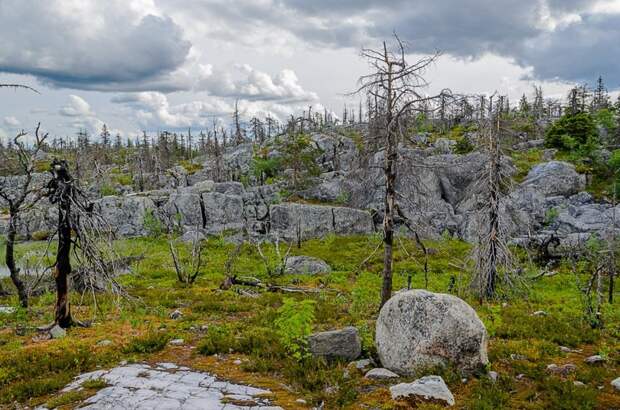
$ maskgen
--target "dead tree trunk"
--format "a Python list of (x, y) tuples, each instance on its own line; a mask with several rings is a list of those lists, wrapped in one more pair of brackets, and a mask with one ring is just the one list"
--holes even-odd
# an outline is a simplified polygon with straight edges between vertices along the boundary
[(385, 166), (384, 168), (385, 186), (383, 232), (384, 251), (383, 276), (383, 280), (381, 296), (381, 307), (391, 298), (392, 290), (393, 262), (394, 222), (394, 216), (396, 193), (396, 177), (397, 155), (396, 138), (393, 123), (393, 66), (389, 60), (386, 44), (384, 43), (384, 60), (387, 66), (386, 95), (386, 104), (389, 110), (386, 110), (385, 117), (387, 131), (386, 140)]
[(425, 69), (437, 59), (437, 54), (421, 60), (413, 64), (409, 64), (406, 60), (405, 46), (396, 35), (395, 51), (389, 51), (385, 41), (382, 50), (362, 49), (362, 56), (367, 59), (375, 71), (371, 74), (361, 77), (359, 81), (360, 85), (356, 93), (363, 91), (376, 100), (374, 118), (370, 118), (368, 122), (379, 125), (374, 130), (376, 134), (369, 137), (376, 138), (380, 149), (384, 151), (383, 177), (385, 190), (384, 195), (383, 237), (384, 252), (383, 265), (383, 280), (381, 292), (381, 307), (390, 299), (392, 292), (394, 229), (394, 221), (396, 209), (396, 196), (398, 153), (398, 143), (403, 138), (405, 118), (421, 103), (439, 97), (424, 97), (417, 90), (428, 86), (423, 76)]
[(5, 261), (10, 273), (10, 277), (17, 290), (20, 305), (24, 308), (28, 308), (28, 294), (26, 286), (19, 276), (20, 271), (15, 264), (14, 253), (14, 249), (17, 232), (15, 210), (11, 209), (6, 241), (5, 256)]
[(58, 238), (58, 244), (54, 275), (57, 295), (55, 307), (55, 323), (64, 328), (72, 326), (73, 322), (70, 309), (69, 297), (68, 278), (71, 273), (70, 253), (72, 240), (71, 235), (71, 204), (74, 196), (73, 187), (73, 181), (69, 173), (67, 163), (63, 161), (55, 161), (52, 165), (53, 178), (50, 184), (51, 190), (50, 201), (58, 205), (58, 224), (57, 228)]
[[(488, 270), (486, 274), (486, 282), (484, 285), (484, 294), (486, 298), (493, 298), (496, 290), (498, 257), (499, 249), (499, 224), (500, 176), (500, 153), (497, 139), (498, 135), (492, 128), (489, 133), (489, 148), (490, 160), (488, 180), (490, 201), (489, 204), (489, 233), (488, 266)], [(498, 114), (497, 131), (499, 133), (499, 112)]]

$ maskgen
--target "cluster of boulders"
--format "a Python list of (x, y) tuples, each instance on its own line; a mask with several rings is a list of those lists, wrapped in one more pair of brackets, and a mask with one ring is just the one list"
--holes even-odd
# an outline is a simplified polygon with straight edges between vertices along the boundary
[[(362, 344), (356, 328), (352, 327), (316, 333), (308, 338), (309, 351), (315, 356), (329, 360), (352, 361), (349, 367), (364, 374), (365, 379), (387, 382), (450, 366), (466, 377), (474, 373), (483, 372), (488, 364), (487, 349), (487, 331), (474, 310), (462, 300), (452, 295), (432, 293), (424, 290), (412, 290), (398, 292), (382, 308), (376, 323), (375, 344), (380, 362), (383, 367), (377, 367), (372, 359), (358, 359), (362, 351)], [(451, 406), (455, 404), (454, 397), (440, 376), (429, 375), (408, 383), (401, 383), (389, 387), (393, 400), (408, 402), (432, 402)]]
[[(383, 151), (371, 155), (351, 139), (343, 136), (315, 133), (310, 137), (322, 153), (317, 160), (322, 172), (306, 190), (299, 192), (301, 197), (324, 205), (283, 202), (280, 196), (281, 185), (245, 186), (238, 182), (213, 182), (225, 178), (235, 178), (250, 171), (253, 155), (251, 143), (228, 148), (220, 159), (204, 158), (204, 168), (191, 175), (178, 166), (170, 170), (162, 180), (149, 185), (160, 189), (95, 199), (95, 207), (112, 226), (119, 236), (147, 236), (156, 224), (166, 231), (177, 231), (192, 237), (223, 233), (256, 236), (265, 235), (289, 241), (322, 237), (329, 234), (367, 234), (380, 229), (383, 205)], [(480, 230), (480, 209), (484, 202), (486, 156), (481, 151), (460, 155), (451, 153), (452, 145), (447, 141), (440, 140), (425, 148), (399, 147), (398, 180), (397, 186), (400, 213), (411, 221), (426, 236), (438, 236), (446, 233), (470, 241), (477, 240)], [(500, 201), (503, 228), (518, 245), (541, 241), (553, 234), (560, 238), (558, 249), (582, 243), (592, 234), (620, 228), (616, 212), (620, 209), (608, 203), (597, 202), (585, 191), (586, 177), (578, 173), (572, 165), (558, 161), (549, 161), (535, 166), (523, 181)], [(45, 201), (20, 218), (19, 233), (29, 239), (54, 229), (57, 211)], [(515, 173), (511, 163), (506, 157), (501, 165), (506, 173)], [(7, 220), (0, 218), (0, 232)], [(274, 148), (269, 155), (278, 155)]]

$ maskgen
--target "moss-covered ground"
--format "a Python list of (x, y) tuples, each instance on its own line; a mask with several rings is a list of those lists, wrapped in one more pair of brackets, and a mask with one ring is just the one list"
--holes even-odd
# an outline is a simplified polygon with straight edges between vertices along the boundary
[[(179, 284), (174, 272), (166, 238), (128, 239), (115, 243), (119, 254), (144, 257), (132, 265), (132, 272), (119, 278), (130, 298), (99, 294), (96, 305), (90, 295), (71, 294), (74, 318), (94, 321), (90, 328), (70, 328), (67, 337), (57, 340), (38, 340), (36, 327), (52, 321), (54, 293), (45, 293), (32, 299), (30, 309), (18, 309), (14, 314), (0, 314), (0, 408), (43, 405), (73, 407), (104, 385), (95, 382), (79, 393), (57, 394), (78, 373), (117, 365), (121, 361), (170, 361), (212, 372), (229, 379), (272, 389), (276, 403), (285, 408), (308, 408), (324, 402), (326, 408), (407, 408), (390, 400), (387, 383), (369, 381), (346, 363), (328, 363), (302, 355), (296, 359), (289, 352), (276, 325), (285, 298), (315, 300), (312, 332), (352, 325), (358, 328), (362, 336), (364, 357), (374, 357), (373, 331), (379, 299), (381, 252), (371, 255), (381, 237), (331, 237), (309, 241), (291, 249), (291, 253), (322, 258), (330, 264), (334, 272), (322, 275), (269, 277), (256, 249), (249, 245), (243, 247), (231, 267), (235, 274), (255, 277), (269, 283), (319, 290), (295, 295), (254, 289), (220, 291), (226, 263), (235, 248), (220, 238), (209, 239), (204, 250), (205, 265), (194, 286)], [(579, 286), (586, 280), (585, 273), (561, 264), (558, 274), (529, 282), (527, 292), (483, 305), (468, 294), (469, 275), (461, 268), (466, 265), (470, 246), (460, 241), (446, 239), (426, 244), (433, 249), (429, 258), (428, 290), (458, 294), (474, 307), (490, 332), (489, 369), (499, 373), (499, 380), (492, 382), (484, 375), (465, 379), (450, 369), (432, 369), (443, 376), (456, 398), (457, 408), (480, 409), (601, 409), (620, 408), (620, 396), (609, 383), (620, 374), (620, 301), (604, 307), (604, 328), (594, 330), (586, 320)], [(395, 290), (405, 287), (410, 274), (413, 288), (425, 288), (422, 254), (410, 240), (402, 240), (395, 254)], [(577, 371), (564, 377), (546, 373), (547, 364), (575, 363)], [(45, 242), (31, 242), (18, 245), (20, 256), (45, 249)], [(601, 354), (607, 362), (597, 365), (584, 364), (585, 356)], [(16, 296), (0, 297), (0, 305), (17, 306)], [(173, 338), (184, 338), (185, 346), (170, 346), (167, 342)], [(539, 271), (525, 263), (524, 275), (531, 277)], [(183, 314), (179, 320), (170, 319), (169, 314), (178, 308)], [(573, 348), (575, 353), (564, 353), (559, 346)], [(111, 345), (97, 346), (100, 340), (111, 340)], [(9, 281), (3, 280), (4, 289), (10, 288)], [(547, 315), (532, 315), (541, 309)], [(268, 258), (274, 249), (265, 248)], [(575, 379), (586, 385), (574, 386)], [(296, 402), (302, 397), (308, 405)], [(437, 408), (429, 404), (419, 408)]]

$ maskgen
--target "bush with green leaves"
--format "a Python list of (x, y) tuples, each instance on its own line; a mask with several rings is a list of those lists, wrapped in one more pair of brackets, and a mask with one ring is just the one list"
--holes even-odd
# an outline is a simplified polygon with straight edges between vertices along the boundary
[(164, 227), (162, 223), (154, 214), (153, 210), (147, 210), (144, 215), (143, 224), (144, 227), (147, 232), (148, 236), (155, 238), (161, 236), (164, 232)]
[(598, 132), (595, 121), (591, 114), (587, 113), (578, 113), (576, 114), (566, 114), (548, 128), (545, 134), (545, 145), (550, 148), (556, 148), (565, 151), (581, 150), (586, 149), (589, 151), (591, 147), (598, 145)]
[(275, 325), (277, 329), (277, 333), (282, 343), (288, 352), (297, 360), (303, 360), (309, 356), (307, 348), (307, 339), (312, 330), (312, 325), (315, 315), (315, 300), (304, 300), (300, 301), (290, 298), (285, 298), (283, 304), (278, 310), (278, 317), (275, 321)]
[(616, 132), (617, 124), (616, 115), (613, 109), (605, 108), (597, 111), (594, 115), (595, 120), (598, 125), (606, 129), (610, 133)]
[(471, 142), (468, 137), (464, 136), (463, 136), (457, 140), (454, 151), (458, 154), (466, 154), (472, 152), (475, 148), (475, 147)]
[(321, 170), (317, 163), (317, 159), (321, 155), (323, 151), (319, 149), (309, 135), (301, 133), (297, 133), (286, 136), (280, 144), (279, 149), (282, 153), (282, 165), (286, 168), (292, 170), (291, 179), (291, 186), (296, 189), (301, 189), (305, 187), (311, 178), (319, 175)]
[(274, 178), (278, 176), (282, 166), (282, 161), (280, 157), (276, 156), (269, 157), (266, 152), (258, 151), (254, 156), (251, 163), (251, 171), (255, 178), (262, 182), (261, 183)]

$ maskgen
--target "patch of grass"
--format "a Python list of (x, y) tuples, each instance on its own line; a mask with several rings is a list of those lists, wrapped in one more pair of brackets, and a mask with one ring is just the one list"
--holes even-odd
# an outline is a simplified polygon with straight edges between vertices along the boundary
[(473, 389), (467, 403), (467, 408), (473, 410), (498, 410), (511, 408), (510, 404), (511, 394), (515, 388), (513, 379), (505, 376), (501, 376), (494, 382), (489, 379), (484, 377), (476, 381)]
[(596, 408), (596, 391), (587, 386), (575, 386), (571, 380), (562, 380), (555, 377), (548, 377), (539, 385), (539, 390), (542, 394), (542, 399), (545, 408), (561, 410), (587, 410)]
[(228, 353), (236, 347), (234, 336), (230, 328), (226, 326), (212, 325), (207, 329), (207, 333), (198, 346), (198, 350), (201, 354), (208, 355), (219, 353)]
[(84, 388), (89, 389), (100, 389), (104, 388), (108, 386), (108, 384), (104, 379), (98, 378), (96, 379), (90, 379), (85, 381), (80, 385)]
[(504, 309), (501, 314), (501, 325), (496, 328), (495, 336), (505, 339), (526, 339), (535, 338), (549, 341), (566, 346), (577, 346), (584, 343), (592, 343), (596, 340), (598, 332), (590, 328), (586, 321), (579, 315), (572, 315), (567, 313), (553, 312), (544, 316), (535, 316), (523, 311), (523, 306), (518, 306)]
[(52, 398), (45, 403), (46, 407), (52, 409), (76, 403), (81, 401), (85, 399), (90, 396), (90, 392), (83, 390), (79, 391), (72, 391), (64, 393), (58, 396)]
[(123, 348), (123, 353), (152, 353), (160, 351), (164, 349), (171, 337), (168, 333), (159, 331), (150, 331), (144, 335), (136, 337), (130, 340), (129, 344)]

